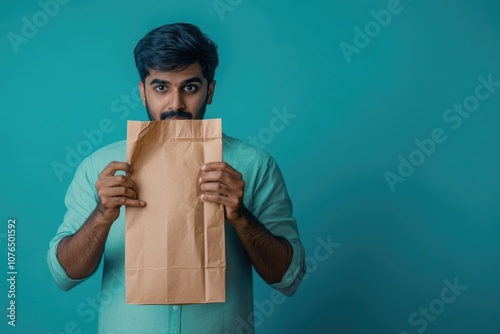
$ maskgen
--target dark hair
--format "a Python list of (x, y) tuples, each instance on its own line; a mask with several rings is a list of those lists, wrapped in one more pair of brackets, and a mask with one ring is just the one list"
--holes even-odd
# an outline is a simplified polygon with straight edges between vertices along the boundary
[(139, 41), (134, 50), (135, 62), (142, 82), (144, 82), (151, 69), (161, 71), (181, 70), (188, 67), (194, 63), (199, 62), (204, 76), (207, 80), (209, 85), (213, 81), (218, 61), (217, 45), (196, 26), (188, 23), (176, 23), (162, 26), (151, 31)]

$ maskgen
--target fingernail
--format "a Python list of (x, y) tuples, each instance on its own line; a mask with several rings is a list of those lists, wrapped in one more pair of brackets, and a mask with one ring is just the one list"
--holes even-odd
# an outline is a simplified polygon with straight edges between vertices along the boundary
[(204, 165), (206, 164), (202, 165), (201, 170), (205, 170), (206, 169), (206, 165)]
[(199, 179), (199, 183), (201, 183), (202, 182), (202, 178), (200, 177)]
[(201, 199), (203, 202), (204, 198), (204, 196), (203, 193), (200, 197), (200, 201)]
[(140, 201), (140, 203), (143, 207), (144, 206), (147, 204), (143, 201)]

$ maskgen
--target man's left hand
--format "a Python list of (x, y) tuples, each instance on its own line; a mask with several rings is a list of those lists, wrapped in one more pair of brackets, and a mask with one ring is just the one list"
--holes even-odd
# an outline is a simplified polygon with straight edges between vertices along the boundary
[(205, 202), (211, 202), (224, 205), (226, 219), (232, 224), (242, 217), (244, 210), (243, 200), (245, 184), (242, 178), (242, 174), (225, 162), (213, 162), (202, 165), (202, 174), (199, 180), (200, 188), (202, 192), (200, 199)]

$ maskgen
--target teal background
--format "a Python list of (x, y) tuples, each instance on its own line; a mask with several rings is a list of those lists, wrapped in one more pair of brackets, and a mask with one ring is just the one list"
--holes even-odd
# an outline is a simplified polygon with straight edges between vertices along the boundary
[[(353, 45), (354, 29), (374, 20), (369, 11), (387, 8), (388, 1), (298, 1), (232, 0), (221, 21), (212, 1), (68, 1), (16, 54), (7, 36), (10, 31), (20, 35), (24, 16), (30, 20), (41, 8), (36, 1), (2, 1), (0, 5), (1, 94), (0, 235), (0, 333), (95, 333), (98, 322), (76, 314), (77, 306), (98, 295), (100, 280), (99, 274), (69, 292), (61, 292), (52, 281), (45, 261), (48, 244), (65, 215), (64, 196), (75, 168), (58, 179), (51, 165), (56, 161), (64, 165), (68, 147), (74, 149), (85, 140), (82, 130), (98, 129), (100, 120), (110, 118), (115, 130), (105, 134), (92, 150), (125, 138), (126, 120), (119, 117), (128, 110), (128, 119), (147, 120), (143, 106), (121, 102), (121, 94), (130, 94), (139, 81), (131, 54), (137, 41), (150, 30), (165, 23), (184, 21), (196, 24), (219, 44), (220, 56), (214, 104), (207, 109), (207, 117), (222, 117), (224, 132), (247, 141), (269, 126), (275, 108), (297, 116), (264, 147), (280, 163), (293, 203), (309, 265), (309, 274), (295, 296), (258, 314), (257, 333), (420, 333), (500, 333), (500, 245), (500, 163), (499, 154), (500, 88), (454, 131), (443, 119), (444, 111), (473, 94), (480, 75), (500, 81), (500, 2), (492, 0), (468, 1), (401, 0), (403, 10), (348, 63), (339, 46), (343, 42)], [(398, 183), (392, 193), (383, 175), (387, 170), (397, 174), (399, 154), (407, 158), (417, 147), (413, 140), (429, 138), (434, 128), (442, 128), (448, 137), (403, 183)], [(17, 218), (17, 327), (6, 325), (7, 289), (6, 246), (7, 218)], [(440, 298), (444, 279), (455, 280), (468, 287), (425, 327), (408, 323), (410, 314)], [(322, 262), (314, 258), (319, 238), (329, 238), (338, 248)], [(255, 301), (268, 305), (271, 290), (256, 276)]]

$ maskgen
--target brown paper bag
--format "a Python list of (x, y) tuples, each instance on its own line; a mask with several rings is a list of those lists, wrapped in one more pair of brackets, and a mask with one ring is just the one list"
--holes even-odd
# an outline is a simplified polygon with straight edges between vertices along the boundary
[(138, 121), (128, 121), (127, 142), (127, 162), (133, 166), (131, 177), (138, 187), (138, 197), (147, 203), (145, 208), (126, 207), (125, 246), (126, 302), (132, 304), (177, 304), (221, 302), (225, 301), (225, 266), (224, 210), (222, 205), (201, 202), (198, 180), (201, 175), (201, 167), (204, 163), (222, 161), (222, 135), (220, 118), (211, 120), (182, 120), (142, 122)]

